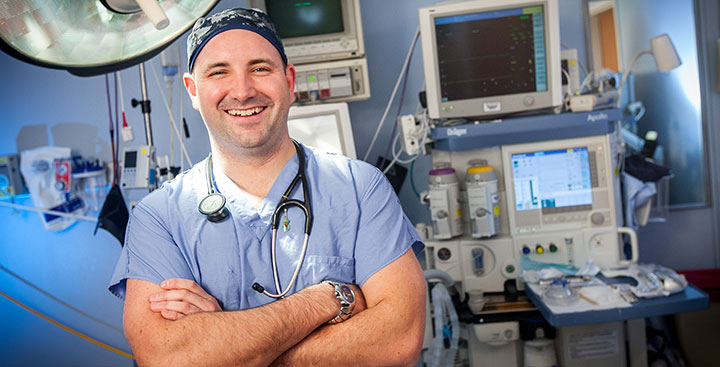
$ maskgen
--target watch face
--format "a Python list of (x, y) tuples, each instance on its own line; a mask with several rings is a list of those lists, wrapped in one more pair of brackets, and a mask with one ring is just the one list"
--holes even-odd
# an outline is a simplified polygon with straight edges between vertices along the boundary
[(204, 214), (212, 214), (217, 212), (222, 209), (225, 203), (225, 198), (221, 195), (216, 193), (207, 196), (200, 201), (199, 208), (200, 212)]
[(341, 288), (341, 291), (344, 297), (346, 298), (349, 303), (353, 303), (355, 301), (354, 298), (354, 294), (351, 289), (347, 285), (343, 285)]

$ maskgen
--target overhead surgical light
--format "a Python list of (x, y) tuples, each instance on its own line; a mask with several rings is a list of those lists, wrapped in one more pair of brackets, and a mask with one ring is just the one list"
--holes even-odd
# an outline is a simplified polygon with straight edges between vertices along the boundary
[(653, 55), (658, 71), (663, 72), (668, 72), (680, 66), (681, 65), (681, 61), (675, 48), (668, 34), (663, 34), (653, 38), (650, 41), (651, 48), (641, 51), (636, 54), (623, 74), (618, 91), (619, 94), (617, 103), (619, 108), (621, 99), (620, 98), (624, 85), (633, 66), (640, 56), (647, 54)]
[(207, 14), (219, 0), (5, 0), (0, 8), (0, 49), (21, 60), (40, 66), (66, 70), (78, 76), (93, 76), (123, 69), (143, 62), (155, 56), (190, 28), (198, 18)]

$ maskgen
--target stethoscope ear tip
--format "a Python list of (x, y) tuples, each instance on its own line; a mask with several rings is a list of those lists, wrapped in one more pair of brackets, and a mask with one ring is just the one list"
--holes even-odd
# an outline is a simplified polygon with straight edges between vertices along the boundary
[(255, 282), (252, 286), (252, 289), (258, 292), (259, 293), (263, 293), (265, 291), (264, 287), (262, 287), (259, 283)]

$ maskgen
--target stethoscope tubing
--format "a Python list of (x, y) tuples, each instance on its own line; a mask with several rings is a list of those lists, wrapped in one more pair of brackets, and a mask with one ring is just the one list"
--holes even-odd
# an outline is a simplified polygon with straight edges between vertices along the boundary
[(283, 292), (279, 283), (279, 277), (276, 258), (276, 243), (275, 241), (277, 229), (273, 229), (271, 246), (272, 266), (276, 290), (277, 294), (272, 294), (264, 290), (263, 294), (272, 298), (282, 298), (289, 292), (296, 281), (305, 258), (309, 240), (309, 236), (306, 232), (304, 236), (303, 244), (298, 264), (297, 264), (293, 275), (287, 288)]
[[(273, 294), (264, 289), (262, 291), (263, 294), (272, 298), (283, 298), (292, 288), (296, 281), (305, 258), (308, 246), (309, 237), (312, 227), (313, 217), (309, 190), (305, 174), (305, 161), (304, 152), (299, 143), (294, 140), (293, 141), (297, 151), (298, 161), (298, 172), (282, 197), (272, 216), (272, 230), (271, 249), (272, 267), (275, 286), (277, 294)], [(279, 281), (279, 276), (277, 264), (276, 247), (277, 230), (279, 218), (278, 214), (290, 206), (296, 206), (304, 210), (305, 218), (304, 239), (299, 260), (292, 277), (286, 289), (282, 290)], [(289, 198), (296, 185), (299, 179), (303, 190), (303, 201)]]
[[(257, 282), (252, 285), (253, 289), (271, 298), (282, 298), (291, 290), (296, 281), (305, 258), (313, 222), (313, 216), (308, 184), (306, 179), (304, 150), (298, 142), (293, 139), (292, 141), (296, 149), (298, 160), (298, 171), (283, 195), (272, 216), (272, 230), (271, 247), (272, 269), (277, 294), (270, 293)], [(283, 291), (280, 285), (276, 252), (276, 242), (279, 213), (291, 206), (296, 206), (302, 209), (305, 215), (304, 239), (300, 257), (288, 287)], [(211, 222), (218, 222), (230, 215), (225, 206), (225, 197), (220, 192), (215, 192), (212, 177), (212, 154), (207, 157), (206, 170), (206, 177), (208, 188), (208, 194), (200, 203), (200, 212), (206, 215)], [(297, 184), (300, 180), (303, 191), (303, 201), (289, 198)], [(214, 209), (211, 203), (210, 210), (204, 207), (202, 202), (217, 195), (217, 200), (221, 200)]]

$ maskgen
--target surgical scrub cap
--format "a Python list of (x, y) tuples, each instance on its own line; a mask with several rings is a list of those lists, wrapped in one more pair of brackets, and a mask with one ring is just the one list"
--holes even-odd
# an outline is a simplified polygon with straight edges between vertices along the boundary
[(225, 31), (233, 29), (242, 29), (251, 31), (256, 33), (268, 40), (279, 52), (284, 64), (287, 65), (287, 58), (284, 49), (273, 24), (265, 13), (256, 9), (235, 8), (222, 11), (218, 13), (197, 20), (187, 40), (188, 71), (192, 72), (195, 60), (202, 49), (213, 37)]

